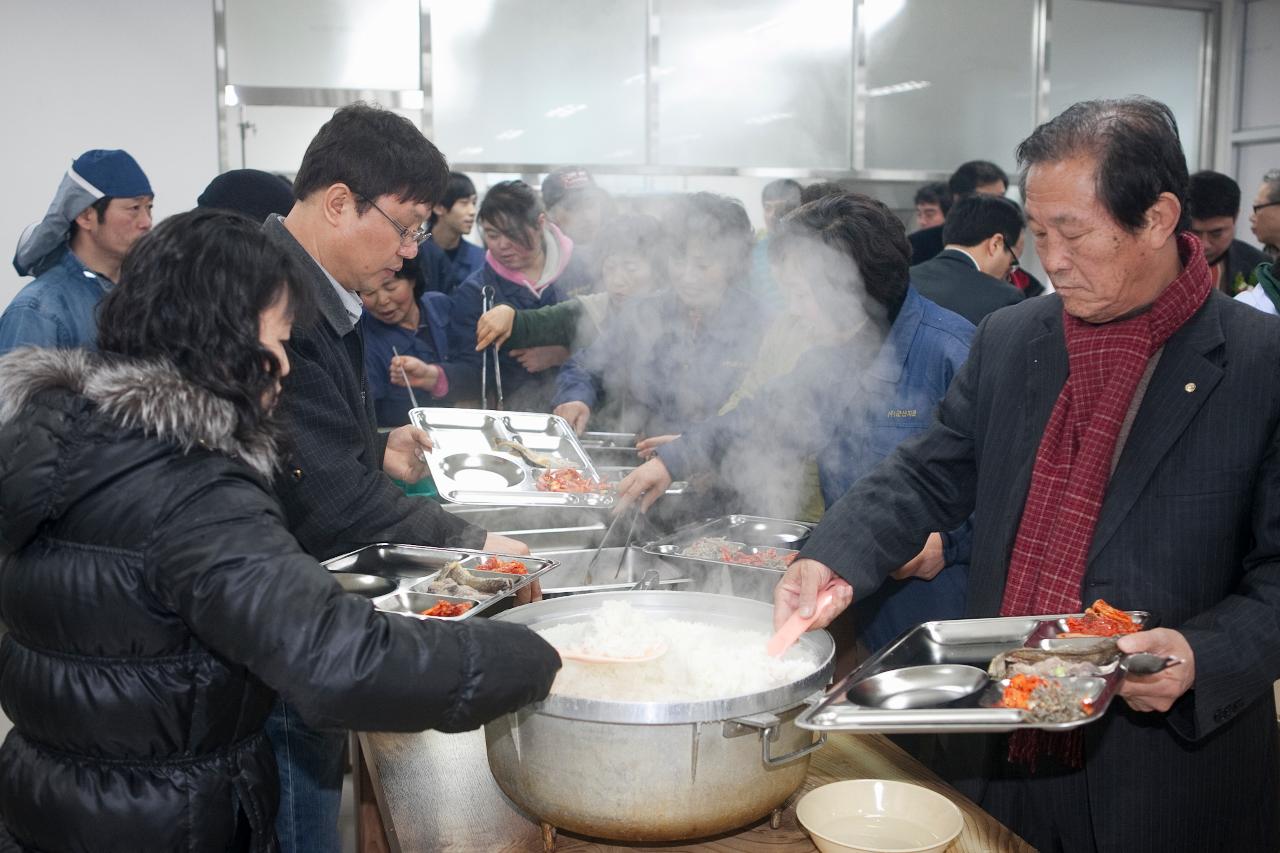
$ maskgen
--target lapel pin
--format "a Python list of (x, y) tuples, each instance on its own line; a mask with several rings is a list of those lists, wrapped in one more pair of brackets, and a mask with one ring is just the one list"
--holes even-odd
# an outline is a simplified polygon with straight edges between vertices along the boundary
[(1193, 393), (1197, 387), (1195, 382), (1189, 382), (1184, 386), (1184, 390), (1188, 393)]

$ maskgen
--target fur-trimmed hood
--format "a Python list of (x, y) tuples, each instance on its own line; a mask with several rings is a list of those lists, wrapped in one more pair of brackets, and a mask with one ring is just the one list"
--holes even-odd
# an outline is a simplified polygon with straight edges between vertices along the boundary
[(197, 445), (238, 459), (269, 480), (277, 464), (278, 452), (273, 436), (261, 430), (242, 441), (235, 436), (238, 418), (234, 404), (185, 379), (172, 364), (157, 361), (109, 360), (97, 354), (77, 349), (46, 349), (24, 348), (0, 357), (0, 429), (11, 422), (34, 395), (46, 390), (64, 388), (93, 402), (104, 416), (124, 429), (138, 428), (162, 441), (171, 442), (187, 453)]

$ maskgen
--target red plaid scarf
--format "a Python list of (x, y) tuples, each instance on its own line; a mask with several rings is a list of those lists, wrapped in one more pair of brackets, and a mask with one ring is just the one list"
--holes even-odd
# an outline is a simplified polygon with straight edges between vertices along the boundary
[[(1082, 609), (1081, 586), (1119, 435), (1139, 383), (1153, 354), (1197, 312), (1213, 288), (1212, 278), (1197, 240), (1186, 234), (1178, 234), (1177, 245), (1184, 268), (1147, 311), (1127, 319), (1094, 325), (1064, 314), (1063, 321), (1070, 374), (1054, 406), (1040, 444), (1007, 575), (1000, 616), (1015, 616), (1077, 612)], [(1010, 742), (1010, 759), (1033, 766), (1036, 753), (1055, 754), (1069, 766), (1080, 766), (1084, 760), (1080, 736), (1053, 737), (1044, 732), (1016, 732)]]

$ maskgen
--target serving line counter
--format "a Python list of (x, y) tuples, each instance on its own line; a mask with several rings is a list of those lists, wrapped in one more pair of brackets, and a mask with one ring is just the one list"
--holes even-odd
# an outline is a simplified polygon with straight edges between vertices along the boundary
[(794, 805), (803, 794), (818, 786), (839, 780), (869, 778), (910, 782), (947, 796), (963, 813), (965, 829), (949, 849), (949, 853), (999, 852), (1034, 853), (1029, 845), (882, 735), (832, 734), (823, 748), (814, 753), (805, 781), (783, 808), (776, 829), (767, 819), (726, 835), (695, 843), (668, 844), (657, 847), (598, 842), (562, 832), (552, 839), (538, 822), (522, 813), (499, 789), (488, 767), (483, 730), (450, 735), (432, 731), (415, 734), (361, 733), (352, 737), (353, 774), (359, 818), (358, 843), (359, 853), (441, 851), (460, 853), (499, 851), (544, 851), (549, 841), (556, 851), (705, 851), (755, 853), (817, 850), (795, 819)]
[[(795, 818), (794, 804), (810, 789), (834, 781), (870, 778), (912, 782), (943, 794), (958, 806), (964, 815), (965, 828), (949, 851), (1024, 851), (1032, 848), (880, 734), (834, 734), (812, 756), (800, 786), (772, 816), (705, 841), (645, 845), (598, 841), (541, 824), (502, 793), (491, 772), (483, 729), (454, 736), (431, 731), (417, 734), (363, 733), (352, 736), (351, 752), (358, 810), (358, 838), (360, 851), (547, 851), (609, 850), (808, 851), (816, 849)], [(712, 593), (769, 603), (779, 573), (668, 558), (610, 541), (593, 570), (588, 567), (608, 528), (609, 516), (597, 510), (532, 507), (471, 507), (452, 505), (449, 509), (488, 529), (526, 541), (536, 556), (553, 558), (560, 564), (541, 579), (547, 598), (631, 587), (647, 573), (657, 573), (657, 589)]]

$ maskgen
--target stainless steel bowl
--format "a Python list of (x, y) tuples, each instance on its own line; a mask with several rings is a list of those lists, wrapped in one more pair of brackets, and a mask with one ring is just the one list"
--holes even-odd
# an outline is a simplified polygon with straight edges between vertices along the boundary
[(374, 598), (395, 592), (398, 588), (398, 584), (395, 580), (377, 575), (354, 572), (333, 572), (332, 575), (338, 582), (344, 591), (354, 593), (369, 598)]
[(857, 682), (850, 687), (847, 694), (850, 701), (862, 706), (892, 710), (938, 707), (974, 694), (985, 688), (989, 680), (986, 672), (973, 666), (948, 664), (912, 666), (885, 671)]
[(441, 462), (441, 470), (456, 484), (471, 489), (498, 489), (512, 487), (521, 483), (526, 477), (524, 469), (518, 464), (502, 456), (488, 453), (456, 453), (444, 458)]

